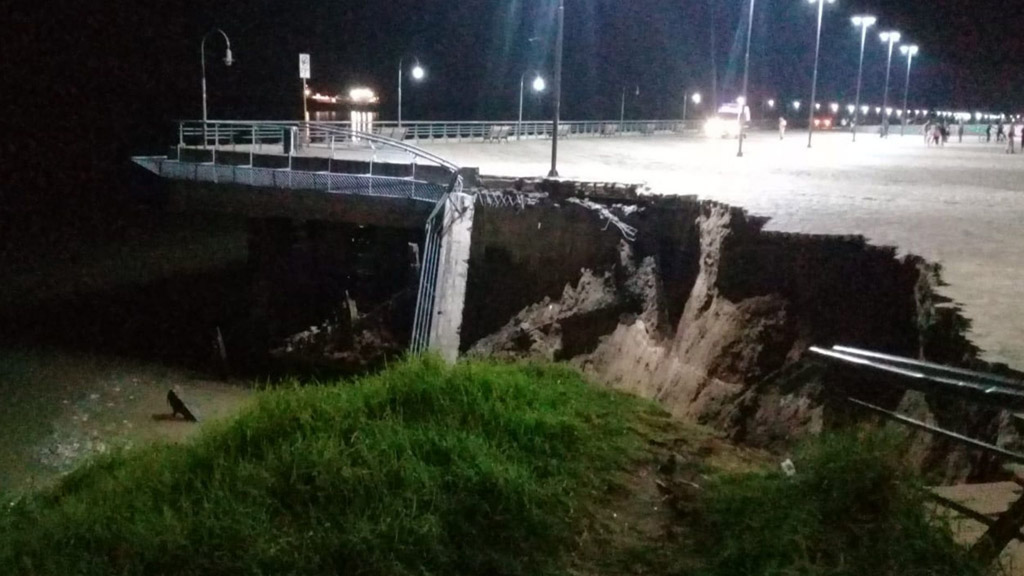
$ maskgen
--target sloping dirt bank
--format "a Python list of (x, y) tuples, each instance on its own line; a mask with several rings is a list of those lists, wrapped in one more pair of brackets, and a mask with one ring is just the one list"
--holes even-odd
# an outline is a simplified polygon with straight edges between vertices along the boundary
[[(859, 237), (788, 235), (762, 232), (765, 221), (727, 205), (687, 198), (649, 200), (620, 194), (576, 203), (581, 191), (562, 188), (529, 207), (477, 211), (463, 342), (473, 354), (570, 360), (600, 382), (656, 399), (678, 416), (714, 426), (739, 443), (785, 452), (796, 439), (865, 415), (855, 412), (843, 401), (846, 395), (858, 396), (885, 407), (903, 411), (946, 428), (1005, 445), (1017, 442), (1008, 413), (970, 408), (947, 397), (908, 392), (896, 383), (825, 365), (805, 355), (809, 346), (843, 344), (949, 364), (1007, 372), (1005, 367), (983, 365), (966, 334), (970, 323), (935, 291), (941, 284), (939, 268), (914, 256), (897, 256), (895, 249), (871, 246)], [(995, 461), (925, 436), (916, 439), (915, 463), (949, 482), (999, 476)], [(528, 299), (511, 321), (492, 327), (511, 305)], [(560, 226), (557, 220), (578, 221), (590, 217), (590, 228)]]

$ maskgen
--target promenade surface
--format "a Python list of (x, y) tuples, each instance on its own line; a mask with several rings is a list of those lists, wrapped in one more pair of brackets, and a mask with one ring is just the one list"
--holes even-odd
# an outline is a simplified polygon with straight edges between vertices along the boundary
[[(783, 142), (773, 133), (754, 133), (745, 144), (745, 158), (736, 158), (736, 141), (687, 136), (584, 138), (560, 140), (559, 176), (587, 180), (643, 182), (656, 194), (692, 194), (742, 207), (754, 214), (772, 217), (766, 229), (802, 233), (862, 234), (875, 244), (891, 245), (942, 264), (948, 285), (941, 292), (963, 305), (965, 315), (973, 321), (972, 340), (985, 351), (985, 357), (1024, 370), (1024, 196), (1024, 155), (1007, 156), (1001, 145), (980, 143), (976, 136), (965, 137), (963, 144), (951, 142), (942, 148), (927, 148), (916, 129), (914, 134), (882, 140), (876, 135), (861, 134), (854, 145), (848, 133), (815, 133), (813, 149), (807, 149), (807, 133), (791, 132)], [(484, 175), (545, 176), (550, 165), (550, 140), (531, 140), (497, 144), (469, 143), (419, 143), (426, 149), (461, 165), (478, 167)]]

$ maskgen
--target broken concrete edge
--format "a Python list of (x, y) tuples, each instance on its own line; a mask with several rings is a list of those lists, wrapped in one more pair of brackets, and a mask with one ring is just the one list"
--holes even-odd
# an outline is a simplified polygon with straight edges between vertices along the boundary
[[(893, 388), (899, 383), (865, 382), (862, 377), (811, 361), (804, 353), (812, 345), (849, 344), (961, 366), (1006, 372), (979, 359), (979, 350), (967, 337), (971, 321), (935, 291), (942, 285), (940, 267), (914, 255), (898, 256), (896, 248), (870, 245), (862, 236), (788, 234), (762, 231), (766, 219), (750, 217), (744, 210), (716, 202), (687, 199), (660, 200), (659, 207), (674, 206), (683, 216), (675, 221), (657, 220), (645, 207), (623, 217), (639, 230), (636, 242), (623, 242), (618, 257), (604, 250), (586, 257), (579, 246), (609, 242), (600, 233), (581, 240), (549, 224), (554, 207), (562, 224), (569, 223), (570, 206), (549, 197), (540, 199), (518, 216), (523, 222), (496, 240), (487, 227), (509, 227), (510, 216), (495, 224), (485, 207), (479, 214), (485, 248), (520, 245), (521, 253), (502, 256), (502, 270), (514, 278), (539, 260), (520, 239), (524, 234), (549, 236), (530, 241), (556, 252), (567, 239), (578, 244), (563, 254), (584, 264), (555, 291), (550, 287), (505, 317), (512, 319), (468, 342), (469, 354), (510, 358), (532, 357), (573, 363), (596, 381), (658, 400), (677, 416), (717, 427), (738, 442), (783, 451), (795, 440), (853, 420), (864, 421), (841, 402), (845, 390), (880, 396), (886, 404), (963, 433), (1003, 444), (1020, 444), (1005, 415), (969, 407), (947, 397)], [(949, 481), (999, 476), (997, 463), (932, 438), (915, 438), (914, 464)], [(662, 243), (651, 224), (693, 225), (680, 242), (699, 244), (699, 252), (651, 250)], [(497, 307), (494, 290), (472, 290), (488, 272), (478, 255), (470, 275), (471, 293), (466, 305), (488, 296), (488, 308)], [(685, 252), (700, 265), (693, 278), (668, 278), (673, 261)], [(664, 309), (678, 299), (686, 301), (681, 314), (670, 314)], [(469, 318), (479, 322), (478, 314), (470, 309)]]

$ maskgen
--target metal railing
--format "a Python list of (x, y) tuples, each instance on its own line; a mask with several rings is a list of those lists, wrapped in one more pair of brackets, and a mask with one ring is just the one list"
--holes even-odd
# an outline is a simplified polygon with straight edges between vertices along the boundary
[[(967, 402), (987, 405), (993, 408), (1016, 411), (1024, 409), (1024, 381), (1006, 377), (844, 346), (834, 346), (830, 349), (810, 347), (812, 353), (835, 362), (898, 377), (897, 381), (907, 387), (925, 392), (951, 395)], [(928, 498), (937, 503), (983, 524), (988, 529), (971, 548), (971, 553), (986, 564), (995, 561), (1009, 542), (1014, 539), (1024, 542), (1024, 534), (1020, 531), (1024, 523), (1024, 496), (1020, 497), (998, 516), (993, 518), (929, 491)], [(929, 424), (850, 396), (845, 399), (856, 407), (897, 423), (991, 455), (1001, 460), (1024, 464), (1024, 454), (987, 442)]]
[[(553, 124), (549, 121), (525, 121), (521, 123), (513, 121), (464, 121), (442, 122), (420, 121), (403, 122), (400, 127), (396, 122), (382, 121), (373, 123), (373, 134), (380, 135), (400, 140), (457, 142), (480, 142), (494, 139), (500, 129), (505, 128), (502, 140), (551, 138)], [(305, 123), (293, 121), (209, 121), (205, 130), (202, 121), (180, 121), (178, 127), (179, 146), (220, 147), (253, 143), (280, 141), (280, 131), (288, 127), (301, 128), (312, 144), (324, 143), (328, 128), (351, 129), (352, 123), (346, 121)], [(659, 134), (676, 134), (700, 129), (703, 121), (695, 120), (604, 120), (560, 122), (560, 137), (592, 137), (622, 135), (639, 136)], [(260, 126), (256, 132), (243, 133), (242, 127)]]

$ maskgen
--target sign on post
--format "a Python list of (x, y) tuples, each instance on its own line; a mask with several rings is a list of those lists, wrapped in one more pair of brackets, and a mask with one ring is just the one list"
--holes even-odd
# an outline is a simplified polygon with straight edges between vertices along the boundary
[(300, 78), (306, 80), (310, 79), (310, 55), (304, 53), (299, 55), (299, 72)]

